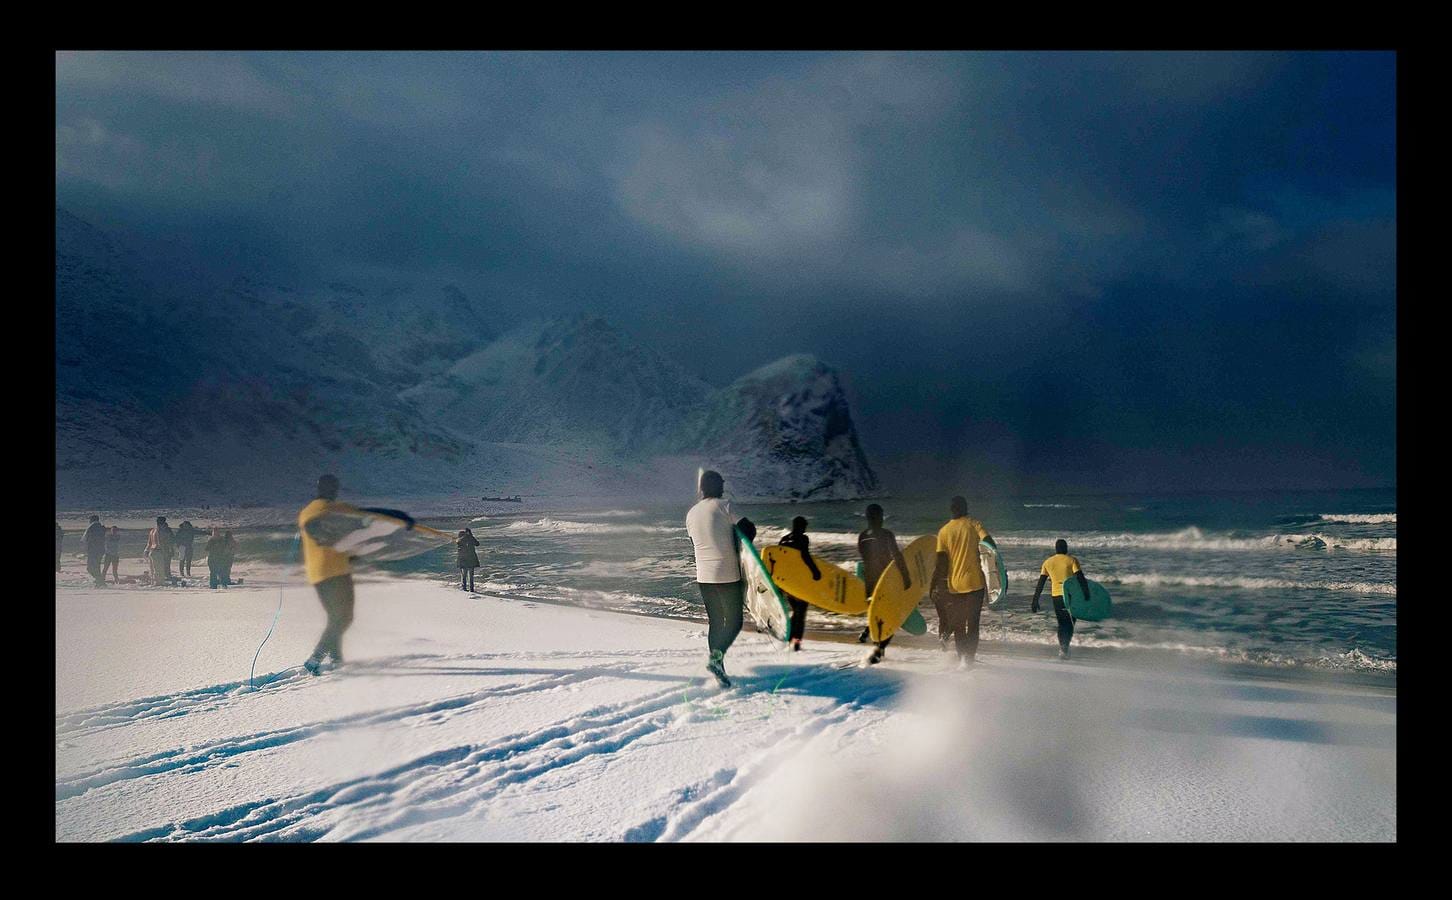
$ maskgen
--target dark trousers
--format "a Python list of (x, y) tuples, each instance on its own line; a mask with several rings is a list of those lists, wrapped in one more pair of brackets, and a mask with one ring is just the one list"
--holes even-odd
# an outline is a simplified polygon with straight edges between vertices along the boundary
[(744, 583), (740, 581), (726, 583), (698, 583), (708, 616), (708, 646), (713, 655), (718, 651), (724, 655), (742, 629), (744, 601)]
[(188, 544), (181, 544), (179, 550), (178, 574), (191, 576), (192, 550), (192, 546)]
[(99, 551), (87, 551), (87, 570), (96, 585), (99, 586), (104, 583), (104, 573), (102, 567), (104, 553)]
[(939, 635), (954, 635), (956, 649), (960, 657), (970, 660), (975, 658), (978, 645), (982, 606), (985, 598), (985, 588), (967, 593), (940, 592), (933, 598), (939, 619)]
[(320, 639), (313, 651), (312, 658), (321, 661), (326, 655), (331, 655), (335, 663), (342, 663), (341, 637), (354, 619), (354, 590), (351, 575), (340, 575), (317, 583), (315, 587), (327, 616), (327, 623)]
[(461, 588), (466, 589), (470, 591), (474, 590), (474, 567), (461, 568)]
[(789, 631), (789, 640), (801, 640), (804, 635), (807, 610), (808, 605), (805, 601), (790, 597), (787, 597), (792, 612)]
[(1069, 646), (1074, 632), (1075, 620), (1071, 613), (1066, 609), (1062, 597), (1056, 596), (1052, 598), (1054, 609), (1058, 622), (1058, 640), (1061, 648), (1067, 650)]

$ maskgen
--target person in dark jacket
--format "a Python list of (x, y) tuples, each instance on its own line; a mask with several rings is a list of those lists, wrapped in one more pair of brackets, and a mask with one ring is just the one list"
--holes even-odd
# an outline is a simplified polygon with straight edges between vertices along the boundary
[(100, 522), (98, 515), (92, 515), (83, 537), (87, 561), (87, 570), (97, 587), (104, 587), (104, 578), (102, 567), (105, 550), (105, 528)]
[(210, 588), (214, 590), (222, 583), (222, 577), (225, 567), (225, 541), (222, 535), (222, 529), (214, 527), (203, 548), (206, 555), (209, 578)]
[(178, 556), (178, 576), (190, 576), (193, 553), (193, 542), (197, 531), (189, 520), (184, 520), (178, 527), (175, 536), (175, 540)]
[(108, 570), (112, 574), (114, 583), (119, 583), (119, 552), (120, 532), (118, 526), (112, 526), (106, 531), (104, 546), (104, 553), (102, 563), (102, 579), (105, 580)]
[(221, 575), (221, 581), (224, 586), (232, 586), (231, 571), (237, 555), (237, 542), (230, 530), (223, 530), (223, 563)]
[(481, 544), (472, 534), (471, 529), (460, 530), (457, 542), (457, 564), (461, 571), (461, 590), (474, 591), (474, 571), (480, 564), (475, 548)]
[(56, 571), (61, 572), (61, 560), (64, 531), (59, 522), (57, 520), (56, 525)]
[[(780, 545), (798, 549), (815, 580), (821, 580), (821, 573), (810, 553), (809, 546), (810, 542), (805, 532), (808, 526), (808, 521), (805, 517), (797, 516), (792, 520), (791, 531), (779, 540)], [(808, 604), (804, 601), (785, 594), (792, 609), (789, 637), (792, 651), (800, 651), (804, 633), (807, 608)]]

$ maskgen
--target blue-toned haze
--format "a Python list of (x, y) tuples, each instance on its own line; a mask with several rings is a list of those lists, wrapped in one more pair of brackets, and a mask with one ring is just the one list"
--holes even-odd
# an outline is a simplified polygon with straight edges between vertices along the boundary
[(1395, 57), (1390, 54), (536, 54), (60, 54), (57, 58), (57, 207), (125, 244), (145, 270), (173, 285), (231, 284), (239, 276), (299, 290), (344, 282), (377, 297), (391, 285), (453, 285), (468, 301), (461, 318), (438, 322), (439, 339), (505, 334), (533, 319), (592, 314), (715, 390), (784, 355), (811, 353), (841, 373), (864, 450), (888, 488), (995, 492), (1394, 486), (1395, 480)]

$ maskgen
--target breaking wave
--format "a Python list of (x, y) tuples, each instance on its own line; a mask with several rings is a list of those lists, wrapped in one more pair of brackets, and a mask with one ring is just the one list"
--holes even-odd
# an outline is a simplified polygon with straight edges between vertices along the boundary
[(1316, 520), (1331, 523), (1362, 524), (1395, 524), (1397, 520), (1396, 513), (1386, 513), (1384, 514), (1322, 514), (1317, 516)]
[(683, 527), (568, 521), (546, 517), (535, 521), (514, 521), (504, 526), (499, 530), (514, 534), (560, 535), (565, 534), (686, 534)]
[[(1395, 552), (1397, 548), (1395, 537), (1352, 538), (1319, 534), (1280, 534), (1250, 537), (1239, 537), (1227, 534), (1206, 533), (1197, 527), (1192, 526), (1179, 531), (1166, 533), (1105, 533), (1069, 534), (1071, 553), (1075, 548), (1104, 549), (1143, 548), (1161, 550), (1205, 551), (1268, 551), (1282, 549), (1354, 550)], [(999, 546), (1052, 548), (1055, 540), (1063, 535), (1055, 533), (994, 536)]]
[[(1322, 590), (1390, 596), (1397, 596), (1397, 586), (1393, 584), (1368, 582), (1324, 581), (1300, 581), (1272, 578), (1224, 576), (1185, 576), (1157, 573), (1091, 574), (1090, 578), (1106, 584), (1119, 584), (1152, 587), (1199, 587), (1253, 590)], [(1039, 572), (1010, 571), (1011, 579), (1036, 582)]]

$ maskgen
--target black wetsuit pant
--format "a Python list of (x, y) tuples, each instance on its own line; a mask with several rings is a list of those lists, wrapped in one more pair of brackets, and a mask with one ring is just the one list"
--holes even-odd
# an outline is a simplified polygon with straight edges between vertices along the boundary
[(939, 635), (953, 635), (959, 656), (970, 661), (975, 659), (978, 645), (982, 606), (986, 595), (985, 588), (967, 593), (940, 592), (933, 598), (939, 619)]
[(104, 583), (104, 575), (102, 567), (104, 556), (104, 551), (96, 550), (87, 550), (87, 570), (96, 585), (99, 586)]
[(806, 601), (787, 596), (788, 602), (792, 612), (788, 640), (801, 640), (804, 636), (806, 618), (808, 605)]
[(1075, 619), (1065, 606), (1062, 597), (1056, 596), (1052, 598), (1054, 609), (1058, 622), (1057, 636), (1061, 648), (1067, 652), (1074, 632)]
[(744, 602), (744, 583), (740, 580), (728, 583), (698, 583), (708, 616), (708, 647), (713, 654), (718, 651), (724, 654), (732, 644), (742, 629)]
[(466, 589), (472, 592), (474, 589), (474, 567), (461, 567), (461, 589)]
[(192, 574), (191, 569), (193, 549), (191, 544), (179, 544), (178, 569), (178, 575), (190, 576)]
[(341, 638), (353, 620), (354, 612), (354, 589), (351, 575), (339, 575), (314, 584), (327, 617), (327, 624), (312, 654), (313, 659), (320, 661), (327, 655), (331, 655), (335, 663), (342, 663)]

